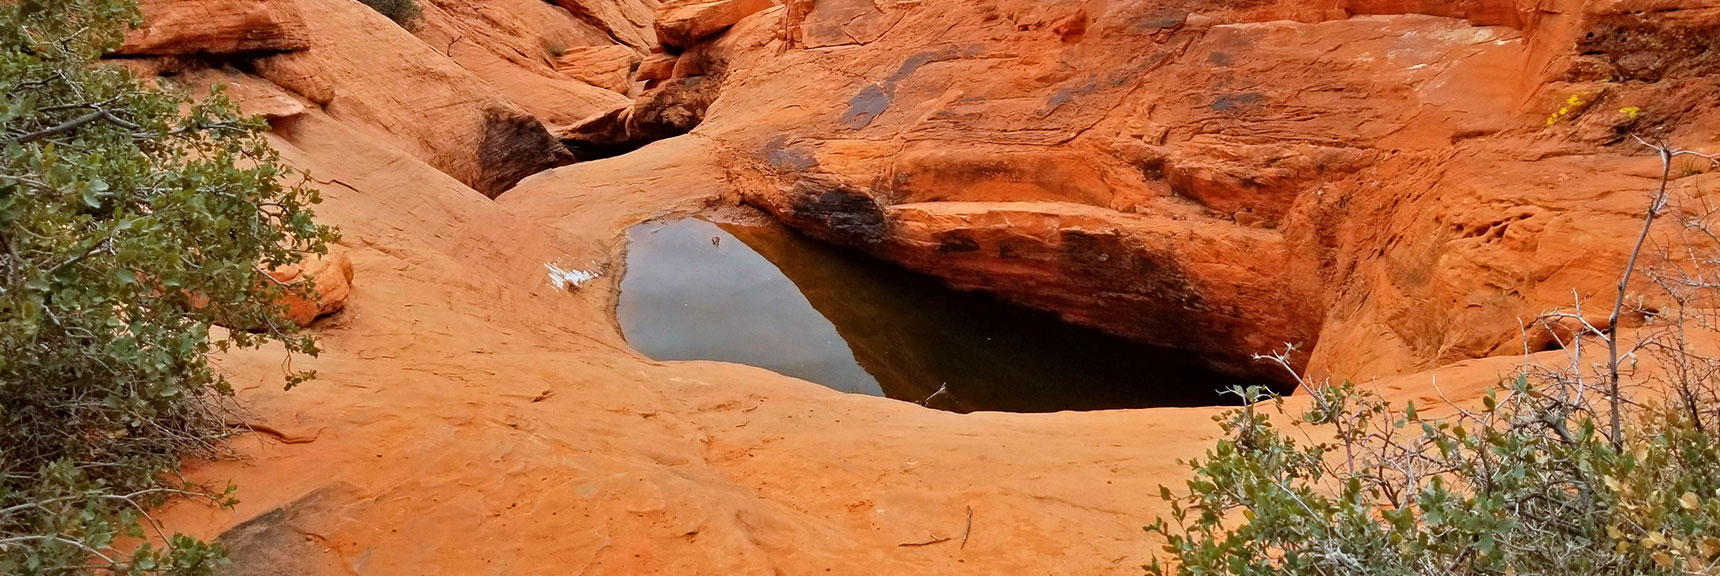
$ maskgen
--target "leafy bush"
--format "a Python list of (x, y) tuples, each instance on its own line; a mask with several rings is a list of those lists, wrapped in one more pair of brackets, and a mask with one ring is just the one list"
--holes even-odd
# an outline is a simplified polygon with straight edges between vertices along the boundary
[[(1412, 403), (1398, 408), (1350, 385), (1312, 390), (1312, 407), (1282, 430), (1257, 405), (1230, 411), (1218, 419), (1230, 436), (1193, 464), (1195, 475), (1183, 497), (1161, 487), (1161, 496), (1172, 502), (1171, 521), (1161, 519), (1147, 530), (1164, 535), (1174, 567), (1156, 560), (1146, 568), (1149, 574), (1672, 574), (1713, 572), (1720, 557), (1720, 449), (1715, 444), (1713, 415), (1664, 407), (1647, 409), (1634, 421), (1624, 450), (1616, 450), (1591, 413), (1573, 409), (1574, 389), (1535, 386), (1524, 376), (1501, 396), (1487, 395), (1481, 410), (1441, 419), (1422, 419)], [(1281, 399), (1270, 403), (1284, 413)]]
[[(0, 574), (91, 572), (198, 574), (207, 572), (221, 555), (210, 545), (159, 531), (145, 511), (174, 495), (191, 495), (226, 503), (228, 492), (211, 492), (173, 480), (180, 457), (210, 454), (229, 427), (218, 400), (232, 390), (204, 359), (207, 352), (279, 341), (291, 352), (315, 354), (314, 342), (280, 318), (283, 290), (308, 291), (308, 284), (288, 287), (269, 282), (261, 270), (298, 261), (306, 252), (324, 252), (334, 233), (314, 223), (308, 206), (319, 201), (313, 190), (279, 183), (290, 176), (261, 136), (262, 122), (243, 118), (218, 91), (202, 103), (148, 86), (121, 68), (94, 63), (138, 20), (135, 7), (127, 0), (16, 0), (0, 8), (0, 193)], [(146, 536), (145, 526), (159, 543), (121, 552), (115, 539)], [(210, 331), (217, 323), (251, 330)]]
[(365, 5), (380, 13), (404, 28), (411, 29), (421, 14), (421, 9), (415, 0), (359, 0)]

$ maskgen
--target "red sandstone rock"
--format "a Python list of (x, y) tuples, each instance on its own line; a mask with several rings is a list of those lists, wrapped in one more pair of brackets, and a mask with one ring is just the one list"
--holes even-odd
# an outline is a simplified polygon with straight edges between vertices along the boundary
[(566, 10), (572, 15), (622, 44), (639, 51), (650, 49), (655, 40), (652, 30), (653, 15), (658, 7), (659, 0), (552, 0), (554, 4)]
[(298, 117), (308, 112), (310, 108), (301, 97), (293, 94), (265, 79), (240, 73), (231, 69), (218, 69), (201, 68), (176, 72), (168, 82), (195, 95), (206, 95), (213, 87), (221, 86), (230, 100), (239, 107), (241, 113), (260, 117), (273, 123)]
[[(326, 108), (333, 116), (368, 126), (398, 143), (400, 147), (488, 196), (498, 195), (526, 175), (573, 160), (539, 121), (501, 95), (493, 87), (371, 9), (350, 0), (297, 0), (308, 30), (315, 41), (312, 49), (260, 58), (253, 64), (259, 75)], [(607, 90), (591, 88), (592, 92), (620, 98)]]
[(555, 70), (559, 73), (608, 90), (623, 94), (630, 92), (632, 71), (636, 66), (640, 66), (642, 57), (636, 52), (621, 45), (570, 48), (556, 60)]
[(658, 9), (655, 26), (657, 40), (664, 46), (687, 47), (723, 32), (747, 16), (773, 6), (772, 0), (669, 0)]
[[(1680, 83), (1635, 84), (1548, 130), (1548, 106), (1586, 88), (1560, 82), (1578, 36), (1602, 77), (1715, 77), (1707, 44), (1684, 42), (1720, 19), (1710, 10), (1674, 11), (1648, 21), (1598, 1), (1532, 17), (1514, 2), (1423, 3), (1391, 2), (1213, 4), (1111, 3), (1099, 14), (1083, 6), (1011, 1), (921, 9), (913, 5), (825, 0), (785, 24), (766, 22), (691, 48), (724, 66), (720, 91), (695, 132), (717, 141), (746, 200), (813, 235), (858, 247), (906, 265), (1144, 341), (1187, 348), (1228, 369), (1273, 375), (1249, 356), (1296, 343), (1298, 367), (1362, 378), (1515, 350), (1521, 319), (1570, 301), (1570, 291), (1599, 298), (1621, 262), (1623, 237), (1652, 182), (1636, 174), (1638, 149), (1611, 143), (1641, 123), (1621, 123), (1618, 109), (1631, 104), (1694, 126), (1711, 122), (1713, 88)], [(1534, 241), (1543, 233), (1568, 238), (1577, 230), (1605, 231), (1565, 249)], [(808, 48), (853, 45), (843, 50), (782, 49), (777, 29), (799, 33)], [(1491, 230), (1508, 242), (1464, 240)]]
[(666, 80), (672, 76), (678, 57), (666, 54), (652, 54), (641, 62), (634, 74), (635, 80), (647, 81)]
[(411, 32), (460, 67), (480, 79), (506, 99), (549, 126), (569, 123), (626, 103), (624, 78), (618, 91), (612, 68), (607, 76), (596, 68), (580, 74), (565, 74), (559, 60), (566, 54), (584, 51), (613, 49), (612, 55), (638, 54), (633, 48), (615, 45), (610, 34), (543, 0), (492, 0), (481, 4), (458, 0), (423, 0), (424, 11)]
[(816, 48), (869, 43), (878, 39), (900, 19), (909, 3), (903, 2), (874, 2), (870, 0), (830, 0), (814, 1), (793, 0), (809, 6), (795, 13), (800, 19), (791, 21), (790, 26), (799, 38), (799, 44), (808, 48)]
[(269, 271), (269, 276), (279, 283), (295, 286), (303, 282), (311, 282), (314, 286), (314, 300), (290, 292), (285, 299), (287, 318), (301, 326), (308, 326), (318, 318), (344, 310), (351, 293), (351, 284), (354, 272), (350, 258), (344, 249), (334, 246), (326, 256), (311, 255), (302, 263)]
[(128, 34), (118, 53), (128, 55), (174, 55), (293, 51), (309, 48), (311, 40), (292, 0), (141, 0), (138, 7), (144, 18), (144, 24)]
[(682, 53), (676, 60), (670, 75), (670, 79), (681, 79), (696, 76), (706, 75), (709, 61), (703, 51), (697, 48), (693, 48)]

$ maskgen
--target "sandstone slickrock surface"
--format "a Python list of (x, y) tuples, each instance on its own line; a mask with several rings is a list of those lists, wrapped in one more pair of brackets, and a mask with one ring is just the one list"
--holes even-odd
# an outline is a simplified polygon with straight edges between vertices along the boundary
[[(499, 573), (588, 574), (1134, 574), (1157, 548), (1139, 529), (1165, 510), (1156, 488), (1185, 478), (1175, 459), (1200, 455), (1217, 433), (1208, 408), (1045, 414), (948, 414), (880, 398), (847, 395), (754, 368), (716, 363), (652, 363), (629, 350), (611, 318), (622, 230), (643, 220), (723, 203), (753, 203), (806, 233), (1137, 339), (1176, 346), (1231, 371), (1270, 377), (1248, 356), (1296, 342), (1298, 368), (1371, 382), (1393, 399), (1472, 398), (1523, 362), (1519, 319), (1609, 289), (1659, 168), (1623, 135), (1637, 133), (1715, 151), (1719, 9), (1709, 0), (1478, 1), (1316, 0), (913, 1), (797, 0), (757, 11), (687, 45), (656, 46), (658, 4), (649, 0), (431, 1), (416, 36), (347, 0), (295, 0), (309, 45), (215, 62), (130, 63), (186, 82), (231, 81), (247, 109), (273, 114), (271, 142), (323, 190), (322, 218), (340, 226), (361, 290), (348, 293), (355, 312), (319, 329), (326, 353), (293, 366), (319, 370), (319, 382), (280, 391), (281, 356), (265, 351), (221, 355), (258, 432), (235, 443), (246, 459), (191, 463), (193, 480), (241, 485), (241, 504), (226, 512), (182, 503), (161, 516), (172, 527), (232, 544), (236, 573), (347, 574)], [(558, 66), (544, 40), (643, 58), (624, 91)], [(550, 287), (543, 265), (604, 268), (603, 279), (571, 293)], [(539, 172), (569, 159), (543, 125), (570, 142), (626, 154)], [(1679, 172), (1679, 193), (1715, 190), (1715, 174)], [(967, 545), (900, 546), (962, 534), (971, 508)]]
[[(1182, 347), (1229, 371), (1276, 377), (1251, 356), (1296, 344), (1295, 365), (1312, 373), (1367, 378), (1521, 350), (1519, 319), (1605, 291), (1629, 243), (1619, 242), (1645, 204), (1653, 160), (1623, 134), (1644, 131), (1697, 147), (1714, 144), (1714, 42), (1715, 8), (1696, 3), (1563, 2), (1554, 10), (1533, 10), (1511, 3), (1112, 2), (846, 3), (830, 0), (767, 11), (713, 41), (688, 48), (719, 70), (720, 83), (696, 130), (717, 145), (736, 188), (751, 202), (813, 236), (863, 249), (903, 265), (1150, 343)], [(1587, 107), (1550, 121), (1574, 97)]]
[(128, 55), (178, 55), (292, 51), (309, 48), (311, 41), (293, 0), (141, 0), (139, 7), (145, 23), (127, 36), (118, 53)]

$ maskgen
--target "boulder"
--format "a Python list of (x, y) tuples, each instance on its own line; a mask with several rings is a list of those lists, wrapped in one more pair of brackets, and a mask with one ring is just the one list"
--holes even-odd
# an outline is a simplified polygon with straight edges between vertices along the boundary
[(300, 263), (270, 270), (268, 274), (274, 281), (292, 286), (306, 281), (314, 283), (314, 298), (309, 298), (298, 294), (288, 293), (284, 299), (287, 310), (287, 318), (301, 326), (307, 326), (318, 318), (339, 312), (344, 309), (350, 296), (354, 269), (346, 250), (332, 246), (329, 253), (323, 256), (309, 256)]
[(138, 7), (143, 17), (143, 25), (129, 33), (117, 53), (124, 55), (175, 55), (261, 53), (303, 50), (310, 47), (311, 39), (293, 0), (141, 0)]
[(628, 131), (627, 127), (633, 111), (632, 106), (623, 106), (557, 129), (552, 133), (581, 161), (615, 156), (632, 150), (649, 142), (636, 140)]
[(557, 129), (554, 134), (579, 160), (589, 160), (609, 157), (629, 152), (652, 142), (688, 133), (702, 122), (706, 110), (718, 94), (719, 81), (705, 76), (679, 77), (658, 83), (630, 105), (618, 107)]
[(658, 53), (651, 55), (643, 60), (634, 73), (634, 79), (647, 82), (665, 80), (671, 77), (678, 61), (677, 56)]
[(572, 48), (564, 52), (555, 62), (555, 72), (601, 88), (627, 95), (631, 86), (631, 74), (635, 66), (640, 65), (642, 58), (638, 53), (624, 46), (609, 45)]
[(668, 47), (685, 48), (723, 32), (744, 18), (774, 5), (771, 0), (726, 0), (706, 1), (686, 0), (672, 1), (662, 5), (657, 11), (655, 27), (658, 43)]
[(719, 94), (720, 81), (708, 75), (669, 79), (638, 99), (635, 103), (627, 123), (627, 131), (631, 139), (647, 142), (687, 133), (703, 121), (707, 109)]
[(704, 75), (708, 72), (707, 67), (710, 62), (703, 50), (699, 47), (692, 47), (680, 54), (670, 72), (670, 79), (678, 79)]

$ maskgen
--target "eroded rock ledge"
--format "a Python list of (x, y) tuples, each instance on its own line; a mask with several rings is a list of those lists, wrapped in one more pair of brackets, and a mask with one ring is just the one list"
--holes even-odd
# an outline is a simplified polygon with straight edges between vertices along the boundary
[(1549, 8), (1522, 2), (1107, 2), (851, 3), (822, 0), (773, 8), (685, 51), (722, 64), (721, 84), (695, 131), (716, 142), (740, 197), (805, 232), (1086, 324), (1155, 344), (1184, 348), (1231, 372), (1273, 378), (1285, 376), (1251, 357), (1293, 345), (1297, 369), (1363, 379), (1470, 358), (1521, 352), (1522, 319), (1603, 290), (1627, 247), (1619, 241), (1653, 182), (1642, 178), (1645, 160), (1623, 135), (1649, 132), (1697, 146), (1711, 141), (1719, 11), (1696, 3), (1569, 0)]
[[(139, 4), (148, 24), (129, 36), (117, 55), (138, 70), (170, 77), (170, 81), (198, 93), (215, 83), (234, 84), (238, 99), (272, 103), (270, 108), (249, 110), (284, 121), (313, 107), (365, 125), (447, 174), (492, 198), (528, 175), (571, 162), (574, 157), (551, 136), (539, 118), (514, 102), (532, 99), (505, 97), (486, 80), (360, 3), (329, 0), (271, 0), (256, 2), (217, 0), (145, 0)], [(423, 19), (429, 27), (447, 15), (432, 4)], [(587, 89), (620, 97), (601, 89), (582, 84)], [(279, 115), (283, 105), (295, 111)], [(578, 108), (578, 101), (561, 105)]]

